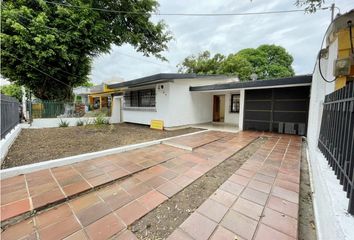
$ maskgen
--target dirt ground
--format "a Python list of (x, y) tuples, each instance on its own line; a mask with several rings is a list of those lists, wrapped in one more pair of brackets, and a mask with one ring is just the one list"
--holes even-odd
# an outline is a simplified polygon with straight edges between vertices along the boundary
[(108, 149), (121, 146), (170, 137), (193, 132), (200, 131), (201, 129), (192, 128), (170, 131), (162, 131), (150, 129), (148, 126), (124, 123), (122, 124), (103, 125), (99, 126), (91, 125), (77, 127), (57, 128), (35, 129), (23, 129), (19, 136), (14, 143), (11, 148), (1, 167), (2, 169), (50, 160), (80, 154)]
[(148, 240), (165, 239), (179, 226), (183, 223), (186, 218), (192, 213), (224, 182), (266, 141), (266, 139), (258, 139), (239, 152), (234, 155), (210, 171), (170, 199), (165, 202), (136, 222), (130, 227), (133, 233), (140, 239)]
[(299, 240), (316, 240), (316, 230), (312, 198), (312, 193), (310, 184), (310, 180), (308, 164), (306, 154), (306, 144), (304, 141), (302, 151), (301, 167), (300, 184), (300, 193), (299, 216)]

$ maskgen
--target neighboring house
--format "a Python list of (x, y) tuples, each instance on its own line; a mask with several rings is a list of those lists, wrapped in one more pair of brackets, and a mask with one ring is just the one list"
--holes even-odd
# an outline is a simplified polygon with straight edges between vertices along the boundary
[(108, 85), (105, 83), (103, 83), (92, 87), (90, 87), (90, 92), (88, 95), (88, 104), (90, 108), (90, 110), (100, 109), (104, 108), (110, 110), (113, 96), (117, 96), (122, 95), (122, 92), (118, 89), (112, 88), (108, 88)]
[(354, 10), (338, 17), (330, 24), (325, 34), (323, 45), (315, 66), (312, 84), (307, 137), (308, 141), (309, 156), (312, 170), (314, 194), (314, 206), (318, 239), (354, 239), (354, 123), (354, 51), (352, 47), (354, 42), (354, 30), (350, 23), (354, 24)]
[(170, 128), (212, 122), (219, 122), (233, 125), (241, 129), (265, 130), (270, 131), (291, 133), (305, 135), (307, 123), (309, 95), (312, 76), (308, 75), (277, 79), (239, 82), (237, 78), (222, 76), (187, 74), (158, 74), (138, 79), (110, 85), (107, 87), (123, 89), (124, 93), (122, 112), (122, 121), (149, 125), (152, 120), (163, 120), (165, 128)]
[(75, 96), (75, 102), (77, 101), (81, 102), (86, 105), (89, 105), (88, 95), (90, 94), (90, 87), (85, 87), (81, 86), (73, 89), (73, 92)]

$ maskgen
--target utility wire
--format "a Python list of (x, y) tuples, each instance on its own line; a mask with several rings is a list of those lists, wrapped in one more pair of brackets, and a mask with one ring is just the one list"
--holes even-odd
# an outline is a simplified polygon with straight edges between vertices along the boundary
[(173, 65), (167, 64), (163, 64), (150, 61), (143, 59), (133, 56), (117, 51), (115, 52), (120, 53), (118, 54), (122, 55), (135, 59), (149, 63), (158, 65), (168, 67), (174, 67)]
[(220, 16), (237, 16), (256, 15), (277, 14), (287, 13), (300, 12), (304, 12), (307, 10), (301, 9), (285, 10), (273, 11), (255, 12), (233, 13), (155, 13), (138, 12), (130, 11), (125, 11), (109, 9), (98, 8), (81, 6), (69, 4), (54, 2), (44, 0), (44, 2), (45, 2), (49, 4), (62, 6), (81, 9), (86, 9), (104, 12), (123, 14), (148, 15), (147, 14), (158, 16), (192, 16), (199, 17)]
[(47, 73), (30, 64), (26, 62), (21, 59), (20, 59), (13, 55), (7, 52), (8, 55), (16, 59), (29, 66), (45, 75), (60, 83), (62, 83), (64, 85), (69, 86), (67, 87), (71, 88), (71, 86), (54, 77)]

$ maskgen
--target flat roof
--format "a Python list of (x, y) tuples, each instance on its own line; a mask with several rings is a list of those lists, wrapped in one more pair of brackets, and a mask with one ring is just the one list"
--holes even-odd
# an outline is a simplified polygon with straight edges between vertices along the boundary
[(116, 88), (131, 87), (140, 86), (165, 82), (181, 79), (202, 78), (211, 78), (218, 79), (233, 78), (236, 76), (215, 75), (200, 75), (193, 73), (160, 73), (158, 74), (157, 74), (140, 78), (128, 81), (117, 83), (111, 84), (107, 84), (108, 88)]
[(203, 91), (224, 90), (232, 89), (257, 88), (269, 88), (279, 86), (284, 86), (288, 85), (289, 87), (292, 85), (311, 85), (312, 79), (312, 74), (308, 74), (310, 75), (301, 75), (290, 77), (263, 80), (247, 81), (233, 82), (229, 83), (217, 84), (201, 86), (190, 87), (190, 91)]

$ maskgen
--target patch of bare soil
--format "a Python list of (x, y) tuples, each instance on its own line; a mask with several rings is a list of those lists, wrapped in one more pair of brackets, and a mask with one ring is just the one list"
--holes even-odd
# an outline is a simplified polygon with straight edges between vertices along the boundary
[(57, 128), (35, 129), (23, 129), (19, 136), (11, 148), (1, 167), (2, 169), (50, 160), (65, 157), (86, 153), (98, 151), (117, 147), (125, 145), (133, 144), (180, 135), (198, 131), (202, 129), (191, 128), (169, 131), (162, 131), (150, 129), (148, 126), (133, 124), (123, 123), (121, 124), (103, 125), (99, 126), (91, 125), (77, 127)]
[(312, 193), (310, 184), (310, 180), (309, 171), (306, 153), (306, 144), (307, 143), (303, 142), (302, 154), (301, 163), (300, 188), (300, 192), (299, 215), (299, 240), (316, 240), (316, 230), (314, 213), (313, 208)]
[(140, 239), (165, 239), (179, 226), (188, 218), (190, 214), (194, 212), (201, 204), (245, 162), (260, 146), (266, 142), (266, 139), (259, 138), (245, 148), (237, 153), (214, 168), (193, 183), (177, 194), (134, 223), (130, 228), (135, 235)]

